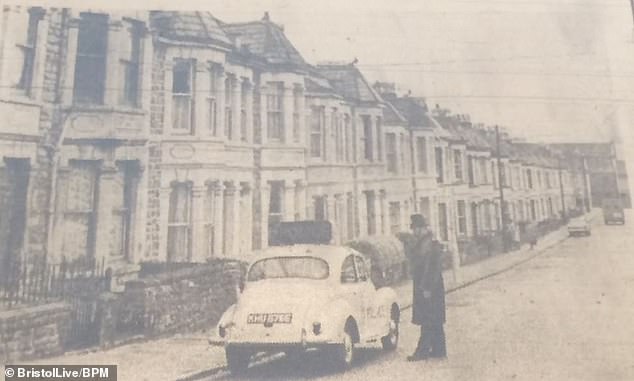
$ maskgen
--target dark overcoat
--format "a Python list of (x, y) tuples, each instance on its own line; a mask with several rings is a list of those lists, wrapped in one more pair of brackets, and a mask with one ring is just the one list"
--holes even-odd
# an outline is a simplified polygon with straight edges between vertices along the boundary
[[(431, 234), (424, 236), (420, 236), (410, 235), (406, 242), (405, 251), (409, 261), (413, 285), (412, 323), (418, 325), (426, 326), (438, 324), (443, 324), (445, 321), (445, 297), (444, 282), (442, 274), (442, 250), (440, 244), (432, 238)], [(429, 292), (429, 297), (425, 299), (424, 295), (425, 291)]]

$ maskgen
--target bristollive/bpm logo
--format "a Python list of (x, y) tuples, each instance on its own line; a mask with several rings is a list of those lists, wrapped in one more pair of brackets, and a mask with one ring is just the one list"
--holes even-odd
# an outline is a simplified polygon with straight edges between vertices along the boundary
[(18, 380), (22, 381), (29, 380), (40, 380), (44, 379), (49, 380), (74, 381), (117, 381), (117, 367), (114, 365), (17, 365), (5, 365), (5, 376), (6, 380)]

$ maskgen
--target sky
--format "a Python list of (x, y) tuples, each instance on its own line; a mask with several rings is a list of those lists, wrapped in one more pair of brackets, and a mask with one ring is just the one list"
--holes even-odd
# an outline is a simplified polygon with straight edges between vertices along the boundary
[[(601, 141), (627, 139), (632, 135), (629, 128), (634, 120), (634, 30), (629, 0), (310, 0), (178, 0), (146, 0), (127, 4), (119, 0), (90, 0), (95, 7), (116, 8), (120, 7), (207, 10), (224, 21), (234, 22), (258, 19), (268, 10), (273, 21), (284, 26), (286, 34), (308, 62), (315, 63), (327, 61), (348, 62), (358, 59), (358, 66), (371, 82), (376, 80), (394, 82), (401, 91), (426, 98), (430, 107), (438, 104), (460, 114), (470, 114), (472, 121), (504, 127), (513, 135), (532, 141)], [(61, 4), (84, 5), (81, 1), (65, 1)]]

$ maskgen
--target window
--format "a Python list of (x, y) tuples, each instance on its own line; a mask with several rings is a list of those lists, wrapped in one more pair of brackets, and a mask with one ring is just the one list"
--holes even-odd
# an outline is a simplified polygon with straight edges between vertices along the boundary
[(341, 272), (341, 283), (355, 283), (358, 281), (353, 256), (349, 255), (343, 262)]
[(475, 160), (472, 156), (468, 156), (467, 159), (468, 169), (468, 179), (470, 187), (475, 185), (474, 160)]
[(475, 202), (471, 204), (471, 216), (472, 232), (473, 236), (477, 236), (479, 234), (478, 219), (478, 206)]
[(458, 229), (458, 233), (462, 235), (466, 235), (467, 233), (467, 226), (466, 209), (466, 205), (464, 200), (458, 200), (457, 203), (457, 209)]
[(26, 40), (24, 44), (18, 44), (18, 48), (22, 49), (23, 57), (22, 69), (17, 87), (18, 89), (24, 90), (26, 95), (30, 95), (34, 73), (35, 65), (35, 56), (37, 45), (37, 37), (39, 24), (44, 15), (44, 10), (41, 8), (29, 8), (29, 14), (28, 27), (26, 35)]
[(405, 134), (401, 133), (400, 136), (400, 148), (399, 152), (400, 156), (400, 162), (403, 173), (407, 173), (407, 165), (409, 162), (409, 160), (406, 160), (407, 145), (407, 140)]
[(392, 234), (398, 233), (401, 229), (401, 225), (400, 220), (401, 216), (400, 209), (400, 202), (390, 202), (389, 205), (390, 230)]
[(226, 75), (224, 91), (225, 90), (224, 98), (225, 102), (224, 123), (225, 121), (224, 130), (224, 135), (226, 139), (231, 140), (233, 139), (233, 100), (234, 88), (236, 81), (235, 76), (230, 74)]
[(108, 16), (99, 14), (86, 13), (82, 13), (80, 17), (77, 51), (75, 66), (74, 81), (74, 102), (80, 104), (103, 104), (104, 99), (108, 37)]
[(531, 219), (532, 221), (536, 220), (536, 204), (535, 200), (530, 200), (530, 213)]
[(367, 226), (367, 235), (372, 235), (376, 234), (376, 222), (375, 195), (373, 191), (365, 191), (366, 201)]
[(283, 221), (283, 208), (284, 186), (284, 181), (274, 181), (270, 183), (270, 189), (269, 212), (269, 225), (276, 224)]
[(220, 65), (212, 63), (209, 69), (209, 91), (207, 95), (207, 127), (210, 134), (214, 136), (218, 136), (218, 122), (217, 97), (220, 90), (219, 87), (219, 79), (221, 72)]
[(116, 191), (111, 194), (111, 201), (113, 205), (113, 226), (111, 230), (112, 236), (110, 241), (111, 245), (111, 256), (126, 259), (130, 259), (130, 254), (132, 247), (132, 234), (133, 218), (135, 210), (137, 188), (139, 173), (138, 163), (134, 161), (123, 161), (118, 164), (118, 173), (114, 185)]
[(480, 171), (482, 175), (482, 178), (483, 184), (490, 184), (488, 172), (486, 165), (486, 159), (480, 159), (479, 162), (480, 167)]
[(132, 107), (138, 107), (139, 103), (139, 88), (141, 56), (141, 32), (142, 34), (141, 24), (136, 22), (127, 23), (126, 38), (123, 40), (121, 64), (123, 76), (123, 85), (120, 100), (120, 104)]
[(216, 195), (219, 190), (219, 185), (211, 183), (207, 187), (205, 197), (204, 215), (205, 245), (206, 257), (211, 259), (216, 254), (214, 250), (216, 238), (216, 232), (215, 221), (217, 210), (217, 199)]
[(324, 120), (324, 107), (313, 107), (311, 114), (311, 134), (310, 141), (311, 153), (311, 157), (322, 157), (322, 131)]
[(500, 161), (498, 170), (499, 182), (500, 186), (505, 187), (508, 185), (506, 179), (506, 171), (505, 164), (501, 162)]
[(449, 237), (448, 232), (448, 224), (447, 207), (445, 203), (438, 203), (438, 211), (439, 233), (439, 239), (442, 241), (448, 241)]
[(369, 278), (369, 269), (364, 259), (356, 254), (355, 259), (359, 281), (364, 282), (368, 280)]
[(260, 260), (254, 263), (251, 267), (247, 278), (249, 282), (254, 282), (267, 279), (292, 278), (298, 278), (318, 280), (328, 278), (329, 274), (329, 267), (326, 261), (322, 259), (313, 257), (274, 257)]
[(352, 193), (348, 193), (346, 203), (347, 235), (348, 240), (354, 239), (355, 235), (355, 208), (354, 199)]
[(12, 262), (20, 260), (20, 256), (23, 245), (24, 232), (26, 227), (27, 195), (30, 168), (29, 161), (25, 159), (4, 159), (5, 168), (0, 167), (0, 188), (0, 279), (8, 279), (9, 274), (7, 274), (2, 270), (9, 269)]
[(366, 115), (362, 115), (363, 133), (364, 158), (369, 161), (373, 161), (373, 146), (372, 125), (370, 116)]
[(435, 151), (435, 162), (436, 166), (437, 182), (442, 184), (443, 182), (444, 184), (444, 169), (443, 156), (443, 152), (441, 147), (436, 147), (434, 151)]
[(293, 142), (300, 142), (301, 117), (303, 96), (303, 91), (302, 86), (296, 85), (293, 90)]
[(393, 133), (386, 133), (386, 154), (387, 168), (388, 172), (396, 174), (398, 170), (397, 161), (396, 135)]
[(95, 161), (70, 161), (70, 170), (61, 188), (65, 190), (63, 201), (63, 235), (61, 248), (66, 256), (73, 259), (85, 257), (90, 258), (94, 257), (98, 203), (99, 185), (99, 164)]
[(463, 180), (463, 171), (462, 152), (459, 150), (454, 150), (454, 168), (455, 176), (456, 180), (461, 181)]
[(248, 141), (247, 116), (247, 98), (250, 87), (249, 81), (245, 78), (242, 82), (241, 88), (240, 111), (240, 135), (241, 141), (245, 142)]
[(423, 137), (418, 137), (416, 141), (417, 162), (418, 172), (427, 173), (427, 150), (426, 139)]
[(283, 105), (284, 84), (280, 82), (268, 82), (269, 93), (267, 95), (267, 106), (268, 138), (272, 140), (282, 141), (284, 134)]
[(491, 174), (492, 182), (494, 186), (494, 188), (498, 188), (499, 184), (499, 178), (497, 170), (497, 168), (494, 161), (491, 161), (490, 165), (491, 169)]
[(170, 197), (168, 220), (167, 257), (169, 262), (183, 262), (191, 260), (191, 187), (191, 183), (176, 183), (172, 185)]
[(333, 109), (331, 116), (331, 130), (334, 134), (335, 152), (335, 158), (336, 162), (342, 162), (344, 157), (343, 144), (344, 146), (343, 131), (343, 127), (336, 108)]
[(176, 60), (173, 67), (172, 90), (172, 109), (173, 129), (175, 133), (182, 134), (190, 134), (194, 131), (192, 130), (193, 100), (193, 62), (189, 60)]
[(381, 140), (382, 134), (382, 122), (381, 117), (377, 117), (376, 120), (376, 136), (375, 134), (377, 141), (377, 160), (380, 161), (383, 159), (382, 138)]
[(328, 220), (327, 200), (326, 196), (318, 196), (314, 198), (314, 219), (318, 221), (323, 221)]
[(527, 169), (526, 171), (526, 175), (528, 187), (529, 189), (533, 189), (532, 173), (530, 169)]
[(255, 143), (260, 144), (262, 143), (262, 126), (261, 103), (261, 92), (259, 86), (256, 86), (253, 93), (253, 108), (252, 106), (253, 112), (253, 138)]
[(346, 162), (350, 162), (352, 158), (351, 151), (350, 143), (352, 140), (351, 135), (352, 131), (351, 129), (350, 122), (351, 120), (349, 115), (345, 113), (344, 118), (344, 128), (345, 142), (344, 146), (345, 154), (345, 158)]

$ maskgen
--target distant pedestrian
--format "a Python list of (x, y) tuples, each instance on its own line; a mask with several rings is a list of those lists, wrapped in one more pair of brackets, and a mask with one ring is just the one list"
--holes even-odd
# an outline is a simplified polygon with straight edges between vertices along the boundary
[(528, 231), (528, 241), (530, 246), (530, 250), (533, 250), (537, 244), (538, 238), (537, 225), (533, 223), (529, 226)]
[(412, 355), (407, 357), (407, 361), (419, 361), (430, 357), (445, 358), (447, 354), (446, 349), (444, 328), (445, 318), (445, 296), (444, 283), (442, 275), (442, 250), (440, 245), (433, 237), (423, 215), (417, 214), (411, 216), (411, 227), (413, 234), (406, 242), (405, 251), (409, 261), (413, 284), (412, 323), (421, 327), (420, 337), (416, 349)]

